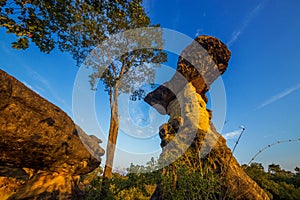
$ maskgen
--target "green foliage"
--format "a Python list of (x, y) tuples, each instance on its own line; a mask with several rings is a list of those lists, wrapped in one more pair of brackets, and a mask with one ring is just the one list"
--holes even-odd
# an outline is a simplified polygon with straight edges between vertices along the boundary
[(192, 199), (199, 200), (218, 199), (221, 194), (221, 187), (220, 178), (216, 174), (210, 173), (204, 175), (198, 170), (194, 171), (188, 168), (182, 167), (177, 172), (177, 180), (175, 188), (174, 185), (174, 178), (171, 174), (168, 176), (163, 176), (161, 186), (164, 195), (164, 199), (172, 199), (185, 200)]
[(265, 190), (271, 199), (281, 199), (294, 200), (299, 199), (300, 192), (299, 181), (300, 179), (299, 174), (295, 168), (296, 174), (289, 171), (284, 170), (278, 165), (274, 164), (268, 165), (268, 172), (265, 172), (263, 166), (258, 163), (253, 163), (249, 166), (245, 165), (243, 167), (245, 171), (253, 180), (257, 182), (260, 187)]
[[(161, 178), (159, 182), (162, 193), (162, 197), (165, 199), (178, 199), (182, 200), (189, 199), (201, 200), (214, 199), (222, 199), (222, 191), (224, 189), (222, 186), (222, 177), (215, 173), (215, 170), (211, 169), (211, 166), (204, 163), (202, 163), (202, 166), (196, 167), (189, 165), (194, 156), (189, 156), (181, 157), (171, 164), (163, 168), (163, 172)], [(224, 199), (230, 199), (229, 198), (223, 198)]]
[[(152, 171), (157, 169), (157, 165), (153, 158), (148, 162), (146, 168), (145, 166), (135, 165), (131, 164), (127, 170), (126, 175), (122, 175), (119, 173), (114, 173), (113, 177), (110, 181), (110, 189), (106, 197), (101, 196), (101, 190), (103, 186), (102, 182), (104, 177), (99, 176), (95, 176), (95, 172), (92, 172), (94, 175), (88, 175), (83, 179), (89, 179), (90, 184), (86, 187), (86, 199), (90, 200), (91, 199), (109, 199), (124, 200), (129, 199), (127, 200), (136, 199), (149, 199), (153, 192), (156, 186), (155, 184), (158, 180), (160, 176), (160, 171)], [(91, 179), (89, 178), (94, 177)]]
[[(205, 172), (198, 170), (193, 170), (184, 166), (177, 169), (177, 182), (174, 188), (174, 177), (172, 173), (168, 174), (162, 172), (166, 169), (158, 170), (159, 164), (152, 158), (147, 164), (146, 166), (135, 165), (131, 164), (127, 171), (126, 175), (121, 175), (118, 173), (114, 173), (113, 177), (110, 181), (110, 190), (107, 197), (105, 199), (115, 199), (119, 200), (143, 199), (150, 199), (151, 195), (153, 194), (156, 187), (156, 183), (160, 183), (161, 188), (163, 191), (164, 199), (212, 199), (218, 199), (221, 194), (221, 178), (215, 174), (210, 172), (203, 174)], [(86, 199), (103, 199), (101, 195), (102, 177), (95, 176), (93, 180), (90, 181), (90, 185), (86, 189)]]
[[(155, 184), (159, 182), (164, 193), (164, 199), (220, 199), (222, 194), (222, 178), (213, 173), (196, 170), (194, 171), (183, 166), (178, 169), (177, 174), (177, 182), (174, 187), (174, 177), (172, 173), (162, 176), (162, 170), (155, 171), (158, 167), (158, 163), (151, 159), (146, 166), (132, 165), (127, 170), (127, 174), (123, 176), (117, 173), (114, 174), (111, 184), (109, 195), (106, 199), (149, 199), (153, 192), (156, 186)], [(281, 169), (279, 165), (271, 164), (268, 168), (268, 172), (264, 171), (262, 164), (258, 163), (252, 163), (251, 166), (243, 165), (245, 172), (265, 190), (271, 199), (276, 199), (295, 200), (299, 199), (300, 191), (299, 184), (300, 176), (298, 168), (295, 168), (296, 173), (294, 173)], [(86, 188), (87, 199), (103, 199), (100, 194), (102, 176), (95, 176), (103, 169), (99, 169), (84, 178), (90, 179), (90, 185)], [(272, 171), (275, 166), (276, 172)], [(230, 199), (230, 197), (226, 197), (225, 199)]]
[(0, 27), (5, 27), (8, 33), (14, 33), (17, 37), (17, 41), (12, 43), (12, 47), (18, 49), (26, 49), (29, 45), (29, 40), (37, 45), (43, 53), (44, 52), (48, 53), (54, 48), (55, 44), (63, 45), (62, 34), (67, 35), (68, 29), (71, 23), (75, 22), (74, 15), (74, 2), (69, 0), (61, 1), (48, 1), (28, 0), (24, 1), (18, 0), (0, 0)]
[(58, 47), (62, 51), (66, 51), (71, 53), (78, 64), (81, 64), (90, 51), (102, 42), (109, 38), (113, 34), (130, 29), (150, 26), (150, 20), (145, 13), (142, 7), (142, 0), (123, 0), (119, 1), (101, 0), (97, 1), (85, 0), (61, 0), (53, 1), (31, 0), (0, 0), (0, 26), (5, 28), (7, 32), (16, 36), (16, 41), (12, 43), (12, 47), (18, 49), (25, 49), (29, 47), (30, 43), (34, 43), (39, 47), (42, 52), (49, 53), (54, 47)]

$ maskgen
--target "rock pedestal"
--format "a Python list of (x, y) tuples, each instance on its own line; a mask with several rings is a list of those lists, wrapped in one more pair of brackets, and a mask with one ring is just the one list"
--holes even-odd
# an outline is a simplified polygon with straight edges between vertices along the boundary
[[(221, 190), (218, 198), (245, 199), (269, 199), (266, 193), (250, 178), (246, 174), (240, 166), (232, 154), (231, 150), (226, 146), (226, 141), (216, 130), (211, 122), (212, 112), (206, 109), (206, 104), (208, 100), (205, 94), (209, 89), (214, 80), (219, 76), (224, 73), (227, 67), (230, 56), (230, 52), (224, 44), (216, 38), (208, 36), (198, 36), (195, 41), (184, 49), (178, 60), (177, 71), (171, 80), (158, 87), (157, 89), (147, 95), (144, 100), (162, 114), (168, 114), (170, 117), (168, 123), (162, 125), (159, 132), (162, 150), (159, 161), (165, 167), (162, 171), (162, 176), (167, 176), (171, 175), (173, 179), (173, 192), (178, 186), (178, 182), (180, 178), (180, 170), (185, 169), (203, 174), (213, 173), (220, 178)], [(151, 199), (165, 199), (167, 195), (161, 185), (165, 184), (161, 181), (157, 186), (156, 190)], [(191, 188), (184, 188), (185, 191), (191, 191)]]

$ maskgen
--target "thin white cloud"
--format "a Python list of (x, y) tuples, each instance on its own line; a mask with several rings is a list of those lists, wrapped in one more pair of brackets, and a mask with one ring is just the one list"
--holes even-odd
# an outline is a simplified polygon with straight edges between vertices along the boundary
[(29, 75), (39, 82), (41, 83), (40, 87), (44, 88), (49, 91), (52, 96), (56, 97), (55, 93), (53, 89), (47, 79), (46, 79), (38, 73), (31, 68), (32, 67), (25, 66), (27, 71), (28, 71)]
[(234, 130), (234, 131), (223, 134), (223, 136), (226, 140), (233, 139), (239, 136), (240, 133), (241, 135), (241, 129), (237, 129), (239, 130)]
[(267, 100), (265, 101), (254, 110), (256, 110), (260, 109), (283, 98), (288, 95), (299, 89), (300, 89), (300, 83), (296, 85), (283, 91), (283, 92), (277, 94), (273, 96)]
[(242, 30), (237, 30), (239, 31), (235, 31), (233, 32), (231, 40), (228, 42), (228, 45), (229, 47), (232, 46), (233, 43), (237, 40), (240, 35)]
[(203, 29), (200, 28), (199, 27), (196, 31), (195, 37), (199, 36), (201, 33), (202, 31), (203, 33)]
[(242, 33), (246, 28), (251, 21), (255, 18), (265, 5), (268, 0), (265, 0), (261, 2), (245, 17), (245, 18), (241, 26), (232, 33), (232, 37), (231, 38), (227, 43), (228, 47), (232, 46), (235, 41), (236, 43), (236, 41)]
[(21, 82), (27, 87), (32, 90), (36, 93), (40, 95), (38, 91), (31, 85), (24, 81)]
[(23, 84), (30, 89), (33, 90), (33, 87), (31, 85), (24, 81), (22, 81)]
[[(25, 66), (27, 71), (28, 71), (29, 75), (39, 82), (42, 83), (36, 88), (39, 88), (39, 90), (44, 92), (47, 91), (54, 99), (62, 104), (65, 108), (66, 109), (71, 113), (71, 108), (65, 101), (65, 100), (60, 97), (51, 85), (48, 80), (28, 66)], [(31, 87), (28, 87), (34, 88), (28, 84)], [(34, 91), (36, 92), (35, 89)]]

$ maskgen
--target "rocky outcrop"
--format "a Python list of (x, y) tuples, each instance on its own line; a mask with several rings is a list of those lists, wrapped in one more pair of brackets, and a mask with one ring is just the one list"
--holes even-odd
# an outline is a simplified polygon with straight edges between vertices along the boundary
[(96, 159), (101, 162), (101, 156), (105, 155), (104, 154), (104, 150), (98, 145), (103, 142), (102, 141), (102, 140), (93, 135), (87, 135), (80, 127), (76, 125), (76, 129), (80, 138), (83, 143), (85, 147), (94, 158), (98, 158)]
[[(80, 175), (88, 173), (99, 166), (104, 151), (98, 144), (101, 140), (95, 140), (94, 136), (87, 136), (81, 129), (77, 128), (71, 119), (61, 109), (47, 101), (29, 89), (17, 80), (0, 69), (0, 177), (0, 199), (25, 199), (29, 198), (42, 199), (67, 199), (81, 194), (76, 185)], [(81, 138), (88, 143), (84, 145)], [(85, 146), (89, 147), (89, 151)]]
[[(193, 43), (185, 48), (178, 60), (177, 72), (171, 80), (165, 83), (152, 92), (147, 95), (144, 100), (163, 114), (168, 114), (170, 117), (168, 123), (162, 125), (159, 132), (162, 150), (159, 161), (165, 166), (162, 172), (163, 177), (171, 174), (173, 178), (173, 190), (176, 190), (180, 168), (186, 169), (203, 173), (209, 171), (220, 177), (222, 190), (219, 194), (219, 198), (244, 199), (269, 199), (265, 192), (250, 178), (248, 177), (238, 163), (227, 146), (226, 141), (216, 130), (210, 120), (212, 116), (212, 112), (206, 109), (207, 99), (205, 95), (213, 81), (226, 70), (230, 56), (230, 52), (224, 44), (216, 38), (208, 36), (198, 36)], [(157, 184), (156, 190), (151, 199), (165, 199), (166, 195), (161, 187), (163, 182)], [(190, 187), (185, 189), (190, 192)]]
[(169, 103), (176, 98), (176, 95), (185, 87), (187, 83), (191, 83), (194, 87), (196, 89), (197, 93), (201, 95), (203, 99), (207, 102), (207, 98), (205, 94), (209, 89), (210, 85), (214, 82), (214, 80), (224, 73), (227, 67), (230, 57), (231, 53), (227, 49), (226, 45), (220, 41), (208, 36), (202, 36), (197, 38), (187, 47), (183, 51), (180, 56), (178, 60), (177, 66), (177, 70), (175, 74), (171, 79), (171, 80), (158, 87), (155, 91), (150, 93), (145, 97), (145, 101), (154, 107), (162, 114), (167, 114), (166, 110)]

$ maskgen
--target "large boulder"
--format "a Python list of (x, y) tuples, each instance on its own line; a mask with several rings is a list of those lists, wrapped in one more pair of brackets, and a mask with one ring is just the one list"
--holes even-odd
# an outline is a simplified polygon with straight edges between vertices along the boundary
[[(72, 196), (79, 175), (87, 174), (99, 166), (104, 150), (97, 144), (102, 141), (95, 140), (95, 136), (90, 137), (77, 127), (68, 115), (59, 108), (29, 89), (23, 84), (0, 69), (0, 176), (2, 176), (2, 182), (11, 182), (13, 178), (17, 180), (15, 186), (21, 185), (20, 189), (14, 189), (12, 199), (21, 199), (35, 197), (40, 197), (42, 200), (50, 196), (52, 198), (67, 198)], [(13, 169), (16, 173), (10, 174)], [(88, 144), (83, 144), (82, 139)], [(7, 177), (4, 181), (3, 177)], [(86, 145), (89, 149), (87, 151)], [(1, 196), (3, 194), (0, 190)]]
[[(222, 42), (216, 38), (208, 36), (198, 36), (193, 43), (185, 48), (178, 60), (177, 71), (171, 80), (165, 83), (152, 92), (147, 95), (144, 100), (163, 114), (168, 114), (170, 117), (167, 123), (161, 126), (159, 133), (161, 141), (162, 152), (159, 159), (159, 163), (166, 165), (162, 171), (162, 176), (170, 176), (173, 180), (173, 185), (172, 192), (178, 188), (178, 180), (183, 170), (199, 172), (204, 176), (209, 173), (214, 173), (216, 177), (220, 178), (221, 189), (218, 198), (245, 199), (251, 200), (260, 199), (269, 199), (267, 195), (252, 179), (247, 176), (234, 157), (231, 151), (226, 145), (226, 141), (216, 130), (211, 122), (212, 112), (206, 108), (207, 99), (205, 95), (213, 81), (217, 79), (226, 70), (230, 56), (230, 52)], [(166, 179), (162, 179), (163, 181), (158, 184), (156, 190), (152, 196), (152, 199), (163, 199), (167, 198), (167, 194), (162, 187)], [(188, 192), (191, 188), (184, 188)]]

